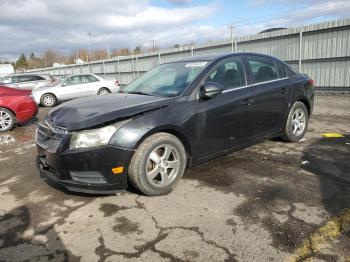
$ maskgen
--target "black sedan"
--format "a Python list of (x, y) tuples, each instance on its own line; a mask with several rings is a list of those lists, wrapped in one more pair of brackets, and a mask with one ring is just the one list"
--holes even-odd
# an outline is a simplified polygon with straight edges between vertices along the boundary
[(64, 104), (53, 109), (43, 123), (38, 125), (36, 136), (38, 155), (37, 163), (42, 177), (58, 184), (69, 190), (90, 193), (110, 193), (128, 188), (128, 181), (145, 195), (161, 195), (171, 191), (183, 175), (186, 167), (205, 161), (271, 138), (280, 137), (285, 141), (296, 142), (304, 136), (313, 107), (314, 95), (314, 82), (308, 76), (301, 74), (285, 63), (271, 56), (251, 53), (236, 53), (230, 54), (186, 58), (180, 61), (160, 65), (146, 73), (123, 89), (121, 93), (75, 100)]

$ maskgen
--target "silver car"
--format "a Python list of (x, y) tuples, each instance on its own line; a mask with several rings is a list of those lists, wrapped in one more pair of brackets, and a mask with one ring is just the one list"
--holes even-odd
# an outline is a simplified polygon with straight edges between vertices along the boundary
[(48, 74), (33, 74), (25, 73), (23, 74), (15, 74), (7, 75), (6, 77), (0, 78), (0, 84), (2, 84), (11, 87), (22, 89), (32, 90), (34, 88), (40, 87), (52, 82), (56, 80), (50, 75)]
[(82, 75), (72, 75), (62, 80), (57, 80), (54, 82), (45, 86), (33, 89), (32, 94), (37, 104), (41, 104), (42, 106), (49, 107), (55, 106), (59, 102), (73, 99), (88, 96), (97, 95), (101, 95), (119, 91), (119, 86), (117, 81), (111, 80), (106, 80), (96, 75), (92, 74), (84, 74)]

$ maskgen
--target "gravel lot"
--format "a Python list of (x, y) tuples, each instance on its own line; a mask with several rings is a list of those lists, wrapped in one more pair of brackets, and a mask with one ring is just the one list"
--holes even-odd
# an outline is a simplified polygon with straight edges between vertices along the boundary
[[(34, 139), (35, 121), (7, 133), (0, 134), (0, 261), (46, 260), (61, 261), (258, 261), (302, 261), (312, 257), (317, 261), (350, 261), (350, 97), (318, 96), (305, 140), (295, 144), (276, 141), (269, 141), (189, 169), (174, 191), (168, 195), (159, 197), (145, 197), (131, 189), (123, 193), (111, 196), (95, 196), (67, 193), (53, 188), (40, 179), (35, 164), (36, 151)], [(323, 138), (321, 133), (332, 132), (344, 134), (345, 138)], [(38, 117), (40, 121), (46, 114), (48, 110), (41, 108)]]

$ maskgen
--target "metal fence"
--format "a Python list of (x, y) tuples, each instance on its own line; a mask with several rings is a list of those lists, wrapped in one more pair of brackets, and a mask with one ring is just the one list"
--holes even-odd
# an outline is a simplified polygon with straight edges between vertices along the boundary
[(254, 52), (272, 55), (277, 57), (285, 61), (296, 68), (301, 72), (307, 74), (315, 80), (317, 89), (328, 91), (333, 91), (350, 92), (350, 19), (342, 19), (333, 21), (259, 34), (248, 36), (237, 37), (232, 40), (213, 41), (208, 43), (163, 50), (136, 55), (119, 57), (115, 57), (108, 60), (101, 60), (79, 65), (72, 64), (63, 66), (29, 70), (31, 72), (49, 73), (55, 76), (74, 74), (94, 73), (108, 79), (116, 79), (124, 86), (140, 75), (161, 63), (172, 61), (189, 56), (207, 54), (221, 52)]

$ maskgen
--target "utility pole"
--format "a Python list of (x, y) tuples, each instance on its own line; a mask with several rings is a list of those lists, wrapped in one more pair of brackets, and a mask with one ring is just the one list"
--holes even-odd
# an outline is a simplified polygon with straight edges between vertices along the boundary
[(111, 59), (110, 54), (110, 47), (108, 43), (107, 47), (108, 59), (110, 60)]
[[(89, 39), (88, 44), (88, 48), (87, 61), (89, 69), (90, 74), (91, 72), (91, 67), (90, 69), (91, 59), (92, 61), (91, 56), (90, 48), (91, 42), (92, 34), (90, 31), (88, 34)], [(90, 60), (89, 58), (90, 55)]]
[(229, 26), (230, 31), (230, 35), (231, 49), (232, 54), (234, 51), (234, 39), (233, 41), (234, 31), (235, 27), (234, 24), (233, 24)]
[(152, 51), (155, 51), (156, 45), (156, 41), (154, 40), (152, 40)]

